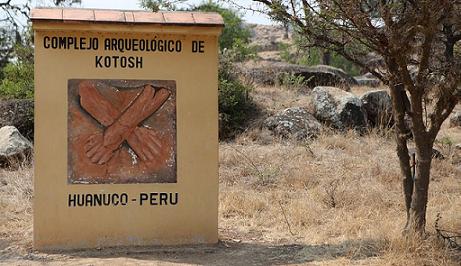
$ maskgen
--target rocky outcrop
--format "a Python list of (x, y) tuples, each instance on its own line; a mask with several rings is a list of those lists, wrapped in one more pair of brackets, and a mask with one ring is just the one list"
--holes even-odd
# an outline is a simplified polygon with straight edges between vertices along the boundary
[(363, 130), (366, 126), (366, 118), (362, 108), (362, 102), (358, 97), (351, 93), (346, 92), (338, 88), (332, 87), (315, 87), (312, 92), (312, 105), (314, 109), (314, 116), (320, 121), (340, 130), (353, 129)]
[(23, 136), (30, 140), (33, 140), (34, 128), (34, 104), (33, 100), (8, 100), (0, 101), (0, 127), (8, 126), (12, 126), (16, 127)]
[(298, 140), (303, 140), (303, 139), (316, 137), (320, 132), (322, 126), (316, 119), (303, 108), (299, 107), (292, 107), (284, 110), (268, 118), (264, 121), (263, 126), (271, 131), (276, 135), (288, 138), (292, 137)]
[(241, 74), (248, 79), (258, 84), (267, 85), (274, 85), (282, 83), (284, 78), (287, 75), (291, 75), (295, 77), (303, 77), (304, 85), (310, 88), (313, 88), (317, 86), (334, 86), (339, 87), (349, 92), (351, 85), (358, 85), (355, 79), (340, 69), (329, 66), (322, 65), (312, 66), (303, 66), (279, 62), (272, 62), (266, 61), (255, 64), (248, 63), (239, 65), (239, 67)]
[(5, 167), (16, 166), (21, 163), (28, 162), (30, 159), (33, 147), (31, 143), (23, 136), (21, 134), (15, 127), (11, 126), (7, 126), (0, 128), (0, 167)]
[(360, 99), (362, 103), (362, 109), (364, 110), (369, 126), (375, 127), (378, 126), (390, 126), (393, 124), (392, 103), (390, 96), (386, 90), (375, 90), (373, 91), (369, 91), (362, 95)]
[(250, 40), (250, 44), (257, 47), (258, 51), (275, 51), (279, 50), (281, 43), (291, 43), (291, 33), (286, 30), (283, 26), (277, 25), (268, 25), (254, 24), (250, 24), (247, 26), (250, 31), (251, 35)]
[(453, 113), (450, 118), (450, 127), (461, 127), (461, 111), (460, 111)]

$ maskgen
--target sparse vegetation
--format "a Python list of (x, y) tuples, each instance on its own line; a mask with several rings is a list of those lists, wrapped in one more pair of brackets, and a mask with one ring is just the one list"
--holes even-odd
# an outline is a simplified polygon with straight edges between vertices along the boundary
[[(459, 50), (461, 41), (461, 2), (443, 0), (433, 1), (302, 1), (252, 0), (265, 6), (268, 15), (273, 19), (285, 24), (290, 23), (302, 38), (304, 47), (315, 47), (322, 50), (324, 56), (337, 53), (378, 78), (390, 88), (395, 124), (395, 137), (403, 182), (407, 220), (404, 230), (405, 234), (416, 234), (423, 238), (425, 230), (433, 146), (442, 124), (448, 117), (460, 100), (461, 66), (461, 54)], [(416, 174), (412, 176), (408, 147), (409, 139), (406, 133), (410, 128), (416, 149), (416, 161), (415, 170)], [(369, 55), (373, 53), (380, 56), (384, 62), (381, 70), (369, 64)], [(411, 121), (410, 127), (404, 117), (409, 117)]]
[[(314, 65), (324, 64), (326, 62), (322, 62), (322, 53), (320, 49), (313, 47), (306, 47), (305, 44), (300, 37), (295, 34), (293, 39), (293, 43), (280, 43), (279, 48), (280, 56), (282, 60), (289, 63), (309, 66)], [(353, 76), (360, 75), (360, 68), (353, 63), (337, 53), (334, 52), (329, 55), (330, 60), (329, 65), (342, 69), (347, 73)]]
[(304, 77), (299, 75), (296, 75), (292, 73), (282, 73), (282, 74), (279, 78), (279, 85), (288, 89), (296, 89), (307, 86), (307, 83)]

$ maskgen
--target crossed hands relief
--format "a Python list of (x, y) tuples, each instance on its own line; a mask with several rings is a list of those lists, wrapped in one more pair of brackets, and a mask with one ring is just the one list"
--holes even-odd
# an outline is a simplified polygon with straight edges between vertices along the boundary
[(116, 109), (107, 99), (106, 100), (91, 82), (83, 82), (79, 84), (80, 103), (83, 109), (87, 111), (92, 117), (105, 127), (104, 132), (94, 134), (89, 137), (85, 143), (84, 148), (86, 155), (92, 163), (99, 164), (105, 164), (111, 159), (124, 141), (126, 140), (128, 144), (136, 154), (142, 161), (155, 161), (162, 148), (162, 144), (159, 139), (154, 130), (138, 125), (144, 120), (153, 114), (166, 102), (170, 95), (170, 91), (165, 88), (156, 88), (151, 85), (144, 85), (143, 89), (135, 97), (128, 105), (121, 110)]

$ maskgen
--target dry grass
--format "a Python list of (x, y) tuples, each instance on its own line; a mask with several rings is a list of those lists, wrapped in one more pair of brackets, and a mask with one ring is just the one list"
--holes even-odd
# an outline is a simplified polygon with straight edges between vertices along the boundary
[(23, 252), (31, 247), (32, 239), (32, 207), (33, 187), (32, 183), (33, 175), (33, 169), (26, 167), (20, 167), (17, 171), (0, 170), (0, 254), (0, 258), (7, 253)]
[[(250, 233), (259, 232), (259, 240), (280, 240), (324, 247), (333, 258), (324, 263), (339, 264), (351, 264), (363, 260), (364, 264), (413, 265), (459, 265), (460, 254), (448, 249), (435, 238), (434, 223), (438, 212), (442, 214), (442, 227), (461, 233), (461, 173), (453, 164), (452, 156), (446, 160), (434, 160), (427, 215), (428, 238), (424, 241), (404, 240), (401, 231), (405, 223), (405, 216), (400, 174), (392, 132), (371, 132), (363, 137), (351, 132), (340, 134), (326, 130), (315, 140), (304, 143), (297, 143), (274, 138), (265, 130), (253, 128), (237, 138), (235, 143), (222, 143), (220, 149), (220, 218), (222, 228), (233, 228), (243, 237)], [(255, 99), (267, 109), (275, 111), (291, 106), (309, 106), (309, 96), (296, 93), (294, 91), (272, 87), (255, 89)], [(446, 138), (453, 143), (461, 143), (461, 130), (444, 127), (440, 134), (438, 147), (446, 154), (454, 152), (446, 148)], [(367, 91), (361, 87), (354, 87), (351, 92), (360, 95)], [(308, 252), (304, 256), (314, 255)]]
[[(428, 208), (427, 227), (430, 237), (423, 241), (407, 241), (402, 238), (401, 231), (405, 222), (405, 218), (398, 163), (394, 151), (394, 141), (374, 132), (362, 137), (352, 132), (341, 134), (326, 132), (317, 139), (309, 143), (284, 143), (276, 140), (270, 145), (261, 144), (253, 138), (256, 133), (252, 132), (250, 137), (242, 136), (234, 143), (222, 143), (220, 151), (220, 219), (222, 228), (234, 228), (242, 237), (251, 232), (260, 232), (260, 239), (281, 240), (309, 245), (324, 246), (335, 258), (327, 263), (343, 263), (347, 264), (363, 260), (363, 263), (421, 265), (437, 265), (456, 264), (459, 255), (445, 248), (434, 237), (434, 221), (438, 212), (443, 215), (443, 227), (461, 231), (461, 205), (460, 172), (447, 161), (435, 161)], [(338, 254), (334, 255), (335, 248)]]
[(378, 90), (387, 89), (389, 88), (383, 85), (375, 88), (371, 88), (366, 86), (352, 86), (351, 89), (351, 93), (355, 94), (356, 95), (360, 96), (367, 92), (371, 90)]
[(280, 110), (291, 107), (298, 106), (306, 106), (310, 105), (310, 96), (304, 93), (299, 92), (295, 89), (291, 89), (274, 87), (256, 87), (254, 92), (252, 96), (255, 102), (257, 103), (265, 110), (269, 113), (273, 113)]

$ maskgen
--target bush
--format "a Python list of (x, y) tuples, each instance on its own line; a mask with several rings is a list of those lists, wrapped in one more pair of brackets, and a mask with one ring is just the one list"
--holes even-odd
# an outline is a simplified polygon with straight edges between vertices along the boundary
[(34, 74), (33, 65), (21, 62), (14, 63), (9, 63), (3, 70), (4, 79), (0, 82), (0, 97), (4, 99), (14, 99), (33, 98), (34, 84), (33, 76)]
[(255, 106), (249, 94), (252, 89), (252, 87), (243, 83), (237, 76), (232, 61), (225, 50), (221, 55), (219, 67), (219, 86), (218, 84), (219, 97), (220, 129), (220, 138), (225, 139), (232, 138), (238, 133), (243, 130), (245, 123), (254, 111), (255, 110)]
[(15, 99), (33, 98), (34, 84), (34, 68), (33, 41), (31, 28), (28, 28), (23, 34), (23, 39), (17, 42), (13, 50), (14, 60), (12, 60), (1, 70), (2, 74), (2, 79), (0, 82), (0, 98), (7, 99), (17, 98)]
[(231, 49), (226, 49), (227, 52), (231, 59), (236, 62), (241, 62), (249, 59), (253, 59), (256, 58), (256, 47), (248, 44), (239, 39), (236, 39)]
[(307, 85), (308, 80), (305, 80), (305, 77), (291, 73), (287, 73), (283, 72), (278, 78), (278, 83), (277, 85), (284, 87), (288, 89), (298, 89), (304, 87), (308, 86)]

